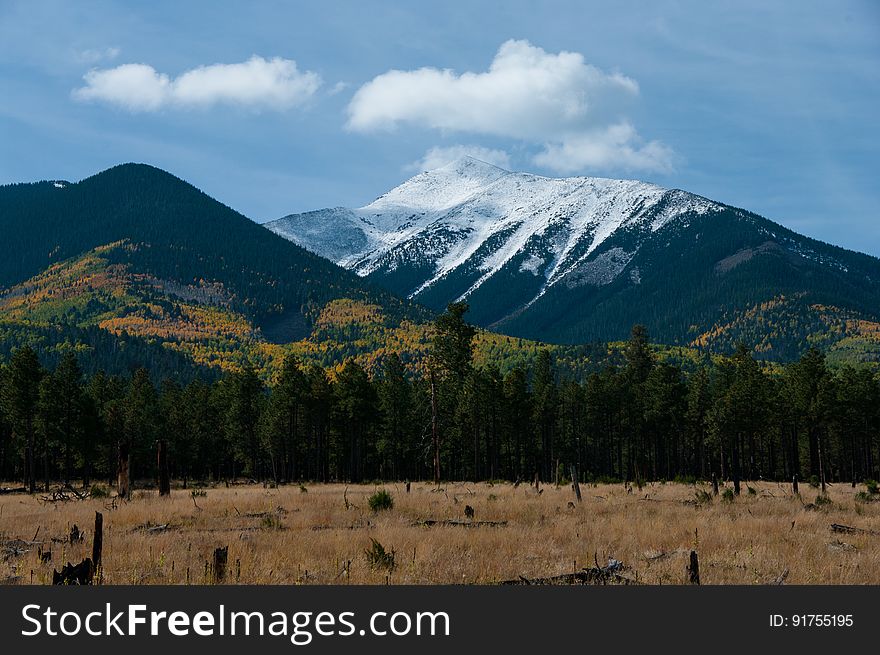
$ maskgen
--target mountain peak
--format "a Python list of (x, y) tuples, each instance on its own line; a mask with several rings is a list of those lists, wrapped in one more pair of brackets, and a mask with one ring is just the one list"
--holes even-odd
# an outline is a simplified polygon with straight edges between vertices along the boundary
[(465, 154), (434, 170), (435, 171), (442, 171), (455, 174), (464, 177), (481, 177), (489, 175), (505, 174), (510, 172), (505, 169), (472, 156)]
[[(418, 174), (361, 209), (375, 216), (384, 215), (394, 208), (403, 208), (420, 213), (442, 211), (461, 204), (505, 176), (511, 175), (510, 172), (481, 160), (465, 155), (439, 168)], [(388, 224), (384, 229), (398, 229)]]
[(327, 210), (288, 216), (266, 225), (269, 229), (362, 275), (387, 278), (393, 291), (441, 308), (449, 299), (472, 298), (485, 284), (487, 290), (503, 280), (517, 280), (524, 293), (512, 306), (495, 313), (494, 321), (540, 298), (553, 286), (606, 286), (622, 275), (639, 275), (625, 270), (637, 251), (640, 238), (622, 236), (626, 234), (649, 235), (680, 216), (702, 214), (717, 209), (714, 203), (638, 181), (580, 177), (552, 178), (509, 171), (466, 154), (438, 168), (414, 176), (362, 208), (347, 210)]

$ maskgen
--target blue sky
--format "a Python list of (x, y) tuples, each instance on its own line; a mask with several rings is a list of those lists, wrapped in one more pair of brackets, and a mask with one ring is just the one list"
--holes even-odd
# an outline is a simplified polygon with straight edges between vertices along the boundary
[(517, 169), (550, 175), (590, 175), (644, 179), (752, 210), (816, 238), (880, 256), (880, 110), (880, 2), (821, 2), (441, 2), (52, 2), (1, 0), (0, 13), (0, 183), (46, 179), (77, 180), (123, 161), (147, 162), (173, 172), (257, 221), (324, 206), (361, 206), (419, 170), (464, 151)]

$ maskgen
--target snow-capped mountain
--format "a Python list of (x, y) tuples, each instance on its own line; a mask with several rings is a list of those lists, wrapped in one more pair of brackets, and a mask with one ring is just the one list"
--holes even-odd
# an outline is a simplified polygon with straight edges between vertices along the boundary
[(527, 279), (534, 292), (527, 305), (555, 285), (609, 284), (621, 274), (638, 249), (638, 243), (630, 250), (619, 248), (604, 250), (600, 246), (619, 230), (655, 231), (679, 217), (716, 211), (720, 206), (692, 194), (668, 190), (644, 182), (583, 177), (559, 179), (511, 172), (466, 156), (439, 169), (419, 174), (360, 209), (335, 208), (293, 215), (265, 224), (270, 230), (363, 276), (409, 280), (402, 288), (399, 283), (390, 285), (398, 292), (416, 300), (443, 282), (445, 287), (454, 277), (457, 295), (448, 299), (466, 299), (502, 270), (514, 271)]
[[(439, 310), (455, 299), (470, 303), (472, 321), (515, 335), (563, 342), (622, 337), (633, 322), (658, 323), (652, 329), (669, 341), (685, 341), (688, 332), (718, 318), (725, 308), (766, 299), (772, 291), (799, 291), (807, 263), (820, 267), (823, 276), (846, 273), (844, 251), (796, 234), (758, 216), (680, 190), (666, 189), (645, 182), (587, 177), (553, 178), (508, 171), (467, 156), (435, 170), (418, 174), (361, 209), (336, 208), (291, 215), (265, 224), (270, 230), (397, 293)], [(770, 259), (779, 265), (777, 285), (768, 286), (763, 278), (753, 278), (716, 296), (730, 280)], [(671, 311), (672, 303), (695, 304), (692, 310)], [(872, 272), (878, 260), (860, 255), (868, 260)]]

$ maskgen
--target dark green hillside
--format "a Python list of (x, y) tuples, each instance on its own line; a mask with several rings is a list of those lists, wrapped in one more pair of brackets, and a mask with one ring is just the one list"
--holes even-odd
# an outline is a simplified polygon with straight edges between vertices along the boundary
[(393, 318), (422, 315), (421, 310), (409, 306), (339, 267), (273, 234), (185, 182), (161, 170), (142, 164), (124, 164), (60, 189), (50, 182), (0, 187), (0, 228), (5, 236), (0, 243), (0, 287), (10, 287), (46, 269), (50, 265), (105, 244), (126, 240), (136, 247), (117, 251), (135, 271), (186, 284), (219, 284), (229, 305), (260, 324), (287, 317), (287, 325), (300, 325), (305, 329), (325, 302), (344, 296), (381, 304)]

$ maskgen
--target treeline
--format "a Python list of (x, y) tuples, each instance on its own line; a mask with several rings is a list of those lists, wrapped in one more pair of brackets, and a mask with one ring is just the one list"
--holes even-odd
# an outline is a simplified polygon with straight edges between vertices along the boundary
[(155, 385), (144, 368), (129, 376), (84, 375), (74, 353), (64, 353), (53, 370), (45, 370), (32, 347), (18, 348), (0, 370), (0, 478), (22, 480), (32, 491), (53, 481), (92, 483), (96, 478), (115, 483), (120, 472), (140, 480), (156, 478), (157, 443), (166, 445), (172, 476), (183, 481), (245, 478), (281, 483), (304, 480), (451, 479), (562, 480), (574, 468), (582, 480), (734, 479), (808, 479), (846, 481), (880, 477), (880, 379), (868, 369), (829, 369), (820, 351), (810, 350), (796, 364), (767, 369), (742, 345), (733, 356), (706, 362), (687, 374), (674, 364), (656, 360), (643, 327), (635, 326), (625, 350), (625, 362), (590, 375), (584, 383), (559, 378), (549, 351), (542, 351), (532, 368), (517, 368), (503, 375), (491, 366), (474, 366), (474, 328), (463, 319), (468, 306), (457, 302), (435, 321), (428, 374), (412, 379), (397, 355), (389, 355), (373, 377), (351, 359), (331, 379), (323, 368), (290, 358), (268, 386), (250, 367), (211, 382), (196, 379), (183, 386), (171, 379)]

